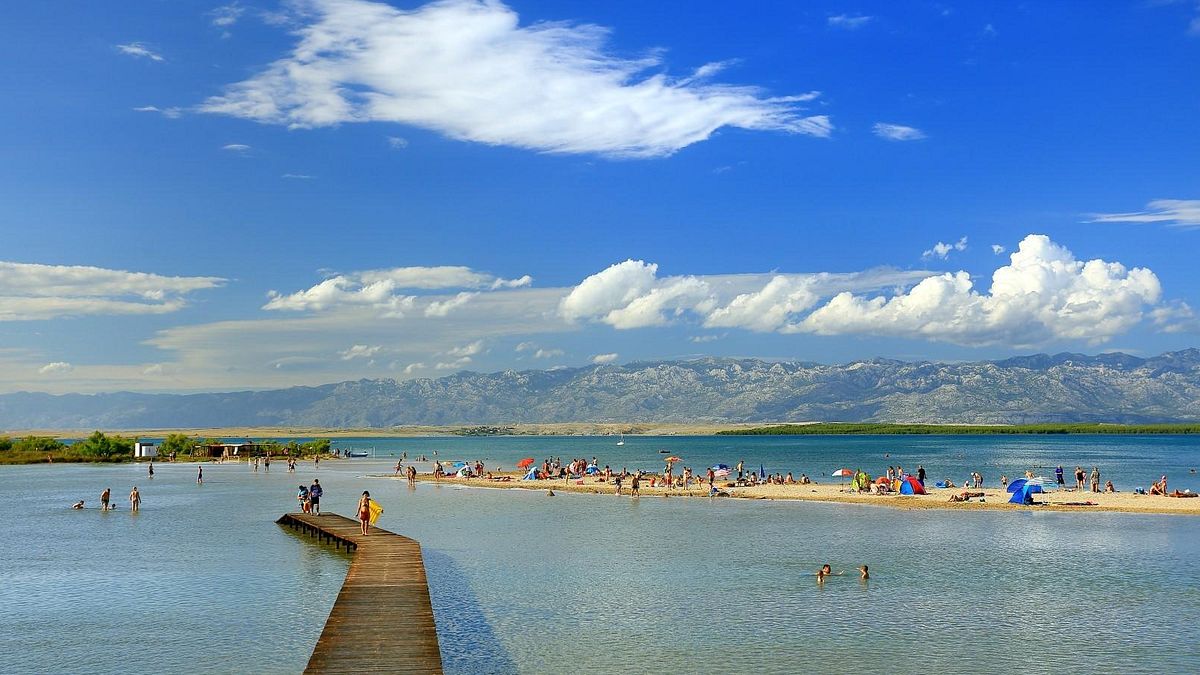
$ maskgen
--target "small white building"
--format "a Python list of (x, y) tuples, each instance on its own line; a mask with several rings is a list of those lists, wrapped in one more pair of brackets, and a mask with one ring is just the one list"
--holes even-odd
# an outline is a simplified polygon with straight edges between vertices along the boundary
[(143, 458), (146, 459), (152, 459), (156, 457), (158, 453), (156, 445), (152, 443), (140, 442), (135, 442), (133, 455), (135, 459)]

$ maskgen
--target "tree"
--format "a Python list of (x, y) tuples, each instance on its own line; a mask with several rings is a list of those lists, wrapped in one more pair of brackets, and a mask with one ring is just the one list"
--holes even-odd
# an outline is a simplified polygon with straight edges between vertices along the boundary
[(12, 450), (14, 444), (10, 437), (5, 436), (0, 438), (0, 452), (6, 452)]
[(108, 437), (102, 432), (97, 430), (86, 440), (77, 443), (72, 447), (85, 455), (107, 459), (124, 455), (132, 456), (134, 440), (118, 436)]
[(173, 452), (177, 454), (191, 454), (196, 441), (185, 434), (177, 433), (172, 433), (167, 436), (160, 446), (161, 455), (169, 455)]
[(56, 439), (51, 437), (45, 437), (29, 436), (19, 440), (12, 445), (13, 449), (19, 452), (26, 452), (42, 454), (56, 452), (63, 450), (66, 446)]

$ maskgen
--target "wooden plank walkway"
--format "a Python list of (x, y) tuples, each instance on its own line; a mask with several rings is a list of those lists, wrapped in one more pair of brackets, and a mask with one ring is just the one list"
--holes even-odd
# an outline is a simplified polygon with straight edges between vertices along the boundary
[(304, 673), (443, 673), (433, 613), (420, 546), (416, 541), (374, 526), (367, 537), (361, 535), (358, 521), (334, 514), (316, 515), (289, 513), (281, 517), (277, 522), (355, 552), (345, 580)]

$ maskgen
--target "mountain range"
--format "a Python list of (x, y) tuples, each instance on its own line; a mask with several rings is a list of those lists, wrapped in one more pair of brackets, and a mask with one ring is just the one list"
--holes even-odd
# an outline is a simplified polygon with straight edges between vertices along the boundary
[(117, 393), (55, 395), (25, 392), (0, 394), (0, 428), (108, 429), (286, 426), (336, 428), (383, 428), (401, 425), (452, 425), (569, 422), (657, 422), (854, 421), (934, 423), (972, 423), (1099, 422), (1137, 423), (1200, 421), (1200, 350), (1188, 349), (1145, 358), (1120, 353), (1033, 355), (1002, 360), (953, 363), (872, 359), (837, 365), (745, 359), (707, 358), (540, 370), (479, 373), (465, 371), (435, 379), (367, 379), (308, 387), (222, 393), (174, 394)]

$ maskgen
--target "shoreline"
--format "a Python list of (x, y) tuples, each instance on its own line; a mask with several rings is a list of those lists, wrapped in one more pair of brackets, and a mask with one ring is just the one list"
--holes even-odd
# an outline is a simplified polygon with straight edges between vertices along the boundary
[[(972, 493), (983, 492), (985, 501), (949, 502), (949, 496), (963, 493), (963, 488), (932, 489), (928, 495), (877, 495), (852, 493), (848, 487), (837, 484), (781, 485), (763, 485), (751, 487), (719, 487), (724, 483), (717, 483), (718, 487), (729, 495), (722, 498), (774, 501), (806, 501), (845, 504), (870, 505), (904, 510), (1035, 511), (1150, 514), (1200, 516), (1200, 498), (1179, 498), (1136, 494), (1132, 492), (1104, 493), (1056, 491), (1036, 495), (1041, 505), (1029, 506), (1008, 503), (1010, 494), (999, 488), (970, 489)], [(565, 492), (614, 496), (614, 485), (592, 478), (568, 481), (557, 479), (530, 481), (520, 480), (520, 473), (502, 472), (493, 475), (509, 477), (509, 481), (444, 477), (439, 481), (428, 474), (419, 474), (416, 479), (421, 482), (487, 489)], [(643, 497), (670, 498), (709, 498), (706, 485), (668, 490), (660, 486), (651, 488), (644, 479), (640, 492)], [(371, 478), (381, 478), (400, 481), (406, 478), (387, 474), (367, 474)], [(1091, 506), (1070, 505), (1063, 502), (1082, 502), (1093, 501)], [(629, 486), (627, 481), (622, 488), (622, 497), (629, 497)]]

